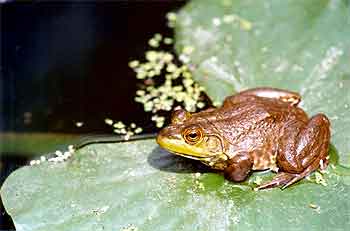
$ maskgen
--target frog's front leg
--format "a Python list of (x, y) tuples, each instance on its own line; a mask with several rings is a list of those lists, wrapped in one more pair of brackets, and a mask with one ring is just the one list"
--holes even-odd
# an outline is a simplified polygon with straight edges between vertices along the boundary
[(325, 168), (328, 162), (327, 158), (329, 146), (330, 134), (330, 123), (326, 116), (322, 114), (318, 114), (310, 119), (307, 125), (299, 127), (296, 125), (288, 125), (284, 131), (284, 135), (279, 139), (279, 148), (277, 158), (277, 164), (281, 171), (272, 181), (262, 185), (258, 189), (270, 188), (277, 186), (283, 186), (282, 189), (283, 189), (303, 178), (319, 168)]
[(261, 97), (280, 100), (294, 106), (298, 105), (301, 99), (301, 97), (298, 93), (280, 89), (264, 87), (260, 87), (262, 88), (256, 88), (250, 89), (240, 92), (241, 93), (226, 98), (224, 102), (224, 105), (237, 103), (242, 101), (246, 101), (249, 96)]
[(248, 153), (241, 153), (237, 155), (236, 155), (231, 159), (228, 161), (228, 165), (224, 170), (224, 175), (226, 179), (236, 182), (244, 181), (250, 173), (253, 165), (253, 161), (249, 157)]

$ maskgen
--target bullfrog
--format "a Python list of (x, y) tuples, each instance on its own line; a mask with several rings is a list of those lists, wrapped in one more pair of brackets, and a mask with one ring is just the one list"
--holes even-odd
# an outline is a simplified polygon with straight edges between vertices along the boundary
[(263, 189), (277, 187), (285, 188), (302, 179), (317, 169), (326, 169), (328, 162), (328, 154), (330, 139), (330, 122), (324, 114), (316, 114), (310, 118), (298, 105), (302, 98), (298, 93), (280, 89), (270, 88), (255, 88), (246, 90), (226, 98), (221, 107), (208, 109), (195, 113), (191, 113), (179, 107), (175, 108), (171, 117), (171, 123), (160, 131), (157, 136), (157, 143), (163, 148), (177, 155), (197, 160), (223, 173), (226, 179), (235, 182), (244, 181), (252, 171), (269, 169), (278, 173), (271, 181), (262, 184), (256, 189)]

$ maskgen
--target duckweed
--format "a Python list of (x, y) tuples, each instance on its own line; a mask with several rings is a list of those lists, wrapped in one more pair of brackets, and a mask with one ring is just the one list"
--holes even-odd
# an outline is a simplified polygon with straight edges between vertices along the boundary
[[(152, 49), (145, 52), (145, 61), (133, 60), (129, 62), (129, 67), (135, 71), (137, 80), (143, 81), (140, 87), (136, 92), (135, 101), (142, 104), (145, 112), (151, 112), (153, 115), (151, 119), (156, 125), (159, 128), (163, 126), (165, 121), (164, 112), (170, 111), (176, 106), (180, 104), (188, 111), (193, 112), (206, 106), (203, 95), (204, 93), (204, 88), (198, 85), (194, 80), (188, 64), (190, 61), (190, 56), (194, 51), (194, 46), (184, 46), (178, 60), (172, 52), (161, 50), (155, 50), (159, 46), (172, 44), (173, 40), (169, 38), (157, 33), (150, 39), (148, 43)], [(170, 12), (167, 16), (169, 22), (175, 23), (176, 18), (176, 14)]]

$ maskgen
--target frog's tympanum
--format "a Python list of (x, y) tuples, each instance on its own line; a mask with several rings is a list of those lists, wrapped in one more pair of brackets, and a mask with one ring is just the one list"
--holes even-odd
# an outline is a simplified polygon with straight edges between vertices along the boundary
[(157, 141), (160, 146), (178, 155), (198, 160), (214, 169), (222, 170), (228, 180), (239, 182), (246, 179), (252, 170), (263, 170), (270, 169), (278, 173), (271, 181), (261, 185), (257, 189), (264, 189), (279, 186), (285, 188), (303, 178), (319, 168), (324, 169), (328, 163), (328, 153), (330, 138), (330, 122), (324, 114), (317, 114), (309, 119), (305, 112), (297, 106), (301, 98), (299, 94), (283, 90), (270, 88), (256, 88), (241, 92), (235, 95), (227, 97), (220, 108), (212, 108), (192, 114), (180, 108), (174, 110), (171, 120), (171, 124), (161, 130), (157, 137)]

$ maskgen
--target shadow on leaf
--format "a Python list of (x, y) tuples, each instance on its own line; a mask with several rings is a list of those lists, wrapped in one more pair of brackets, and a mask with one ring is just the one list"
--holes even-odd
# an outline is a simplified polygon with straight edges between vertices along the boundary
[(148, 163), (153, 167), (162, 171), (181, 173), (193, 173), (198, 172), (202, 173), (207, 172), (213, 172), (210, 168), (198, 161), (175, 155), (170, 153), (159, 147), (156, 147), (149, 155), (147, 159)]

